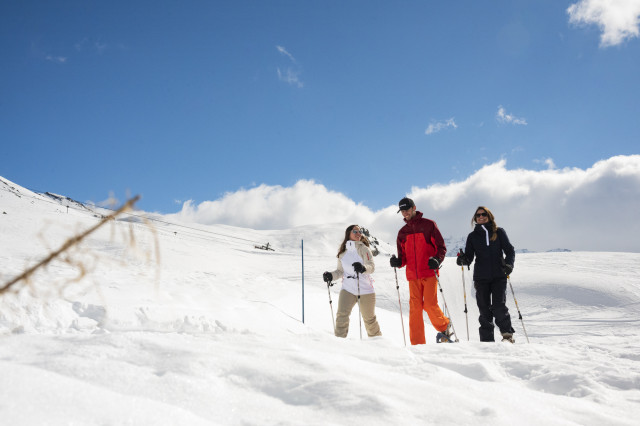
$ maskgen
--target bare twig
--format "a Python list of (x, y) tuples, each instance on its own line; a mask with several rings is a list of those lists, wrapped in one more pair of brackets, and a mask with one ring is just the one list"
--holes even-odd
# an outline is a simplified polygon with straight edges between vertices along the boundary
[(136, 202), (140, 199), (139, 195), (127, 201), (122, 207), (121, 207), (113, 213), (101, 219), (100, 222), (86, 231), (70, 238), (58, 249), (52, 252), (45, 258), (13, 279), (9, 281), (0, 287), (0, 295), (8, 291), (14, 285), (21, 281), (27, 281), (32, 274), (39, 269), (46, 266), (52, 261), (71, 248), (79, 244), (82, 240), (108, 222), (115, 219), (119, 215), (124, 212), (131, 209)]

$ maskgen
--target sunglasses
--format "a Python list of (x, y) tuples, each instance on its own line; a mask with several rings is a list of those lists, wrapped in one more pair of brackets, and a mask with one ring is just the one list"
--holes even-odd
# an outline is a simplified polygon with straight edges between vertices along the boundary
[(362, 231), (360, 230), (355, 230), (355, 229), (351, 231), (353, 234), (362, 234)]
[(481, 213), (476, 213), (475, 216), (477, 218), (484, 217), (488, 217), (488, 214), (485, 212)]

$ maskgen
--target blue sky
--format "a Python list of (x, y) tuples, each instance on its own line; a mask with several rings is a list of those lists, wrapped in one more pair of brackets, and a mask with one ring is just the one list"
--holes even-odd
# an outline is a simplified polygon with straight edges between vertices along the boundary
[(394, 204), (413, 188), (464, 181), (483, 167), (506, 160), (506, 168), (542, 171), (551, 168), (590, 168), (599, 160), (639, 153), (640, 70), (639, 1), (631, 0), (599, 10), (595, 1), (465, 1), (461, 2), (307, 1), (74, 1), (56, 2), (24, 0), (0, 3), (0, 105), (0, 175), (31, 189), (61, 193), (81, 201), (106, 199), (111, 191), (122, 201), (128, 192), (143, 195), (138, 208), (166, 213), (178, 212), (185, 201), (219, 200), (224, 194), (265, 185), (289, 188), (301, 180), (313, 181), (375, 211)]

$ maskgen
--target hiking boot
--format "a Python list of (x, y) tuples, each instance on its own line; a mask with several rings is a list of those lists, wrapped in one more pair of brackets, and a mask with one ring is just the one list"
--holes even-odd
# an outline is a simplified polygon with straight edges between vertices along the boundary
[(513, 333), (505, 332), (506, 333), (501, 333), (503, 338), (502, 341), (505, 342), (515, 343), (515, 339), (513, 337)]

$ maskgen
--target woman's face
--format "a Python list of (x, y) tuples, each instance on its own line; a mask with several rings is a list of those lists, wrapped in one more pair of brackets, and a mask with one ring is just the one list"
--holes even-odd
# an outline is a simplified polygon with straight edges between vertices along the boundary
[(357, 226), (353, 228), (350, 233), (350, 240), (356, 241), (360, 241), (361, 237), (362, 237), (362, 233), (359, 227)]
[(478, 209), (476, 212), (475, 216), (475, 220), (477, 224), (486, 224), (489, 220), (487, 212), (483, 209)]

